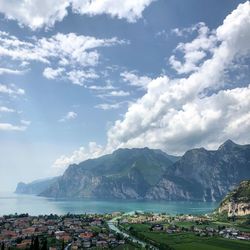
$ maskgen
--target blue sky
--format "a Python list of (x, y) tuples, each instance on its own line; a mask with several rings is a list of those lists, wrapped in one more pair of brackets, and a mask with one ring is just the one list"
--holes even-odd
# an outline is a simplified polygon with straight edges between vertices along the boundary
[(117, 1), (115, 5), (111, 0), (96, 1), (82, 0), (60, 0), (33, 1), (1, 0), (0, 5), (0, 182), (0, 190), (14, 190), (17, 181), (28, 181), (62, 173), (66, 165), (111, 152), (120, 147), (144, 147), (159, 148), (169, 153), (180, 154), (193, 147), (215, 148), (228, 138), (240, 143), (249, 143), (250, 115), (249, 64), (250, 52), (250, 1), (206, 0), (159, 0)]

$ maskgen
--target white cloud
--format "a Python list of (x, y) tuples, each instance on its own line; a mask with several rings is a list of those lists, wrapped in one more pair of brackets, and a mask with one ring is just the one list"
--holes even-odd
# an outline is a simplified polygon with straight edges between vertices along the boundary
[(76, 119), (78, 115), (76, 115), (78, 114), (72, 111), (70, 111), (58, 121), (62, 122), (66, 122), (67, 121)]
[(29, 126), (31, 123), (31, 121), (25, 120), (21, 120), (21, 122), (20, 120), (21, 124), (26, 125), (24, 126)]
[(15, 112), (15, 110), (4, 106), (0, 106), (0, 112), (7, 113), (11, 113)]
[(181, 37), (189, 35), (194, 32), (195, 32), (206, 25), (205, 24), (204, 22), (200, 22), (198, 23), (193, 25), (189, 27), (179, 28), (175, 28), (171, 30), (172, 33), (179, 37)]
[[(249, 86), (245, 87), (225, 90), (221, 90), (209, 96), (206, 96), (207, 89), (219, 89), (223, 84), (224, 71), (229, 68), (236, 57), (243, 56), (250, 56), (250, 2), (242, 4), (227, 17), (222, 24), (215, 32), (215, 37), (218, 41), (211, 51), (211, 56), (201, 63), (194, 72), (185, 78), (180, 78), (170, 79), (166, 76), (158, 77), (149, 84), (147, 93), (134, 104), (129, 107), (127, 112), (122, 120), (117, 120), (114, 125), (108, 132), (108, 148), (113, 149), (120, 147), (142, 147), (146, 145), (150, 147), (163, 149), (172, 152), (182, 152), (191, 147), (205, 145), (217, 145), (227, 138), (231, 138), (244, 143), (250, 141), (250, 137), (249, 133), (250, 127), (249, 119), (250, 101), (250, 95)], [(184, 47), (192, 47), (196, 42), (199, 47), (203, 47), (195, 38), (194, 42), (181, 45)], [(209, 50), (211, 45), (207, 45)]]
[(67, 73), (67, 75), (68, 79), (74, 84), (78, 85), (83, 86), (85, 81), (89, 79), (95, 79), (100, 78), (94, 70), (85, 71), (81, 70), (73, 70)]
[(119, 91), (112, 91), (106, 94), (109, 96), (118, 97), (123, 97), (131, 95), (130, 94), (130, 93), (126, 91), (121, 90)]
[(54, 168), (63, 169), (69, 165), (72, 164), (76, 163), (76, 164), (81, 162), (87, 159), (92, 158), (96, 158), (104, 154), (104, 150), (102, 146), (99, 145), (95, 142), (90, 142), (87, 148), (81, 147), (77, 150), (73, 152), (71, 156), (67, 156), (63, 155), (61, 156), (54, 162), (52, 167)]
[(34, 39), (26, 41), (19, 40), (18, 38), (5, 32), (0, 32), (0, 57), (7, 58), (16, 61), (26, 62), (35, 61), (43, 63), (47, 65), (53, 63), (55, 68), (50, 67), (46, 67), (43, 72), (44, 76), (49, 79), (67, 79), (71, 81), (75, 84), (83, 85), (83, 82), (87, 79), (95, 79), (98, 77), (92, 68), (98, 65), (100, 56), (99, 52), (97, 50), (102, 47), (108, 47), (118, 45), (126, 44), (128, 41), (119, 40), (115, 37), (108, 39), (100, 39), (89, 36), (77, 35), (74, 33), (63, 34), (59, 33), (48, 38)]
[(111, 97), (125, 97), (130, 96), (130, 92), (122, 90), (116, 90), (108, 91), (108, 89), (105, 89), (104, 92), (101, 93), (97, 95), (98, 97), (102, 98), (106, 99), (104, 98)]
[(89, 36), (77, 35), (74, 33), (70, 33), (66, 34), (58, 33), (48, 38), (35, 39), (28, 41), (24, 41), (20, 40), (16, 37), (4, 32), (0, 32), (0, 56), (5, 56), (10, 58), (14, 60), (27, 61), (39, 61), (45, 63), (49, 63), (52, 59), (57, 61), (58, 64), (64, 66), (74, 64), (72, 65), (91, 66), (95, 66), (98, 62), (99, 54), (96, 50), (97, 48), (104, 47), (113, 46), (119, 44), (123, 44), (127, 42), (120, 40), (114, 37), (109, 39), (98, 39), (94, 37)]
[(115, 90), (114, 89), (116, 88), (111, 84), (109, 83), (103, 86), (99, 85), (95, 85), (87, 86), (88, 89), (98, 91)]
[(12, 96), (24, 95), (25, 94), (25, 90), (17, 87), (13, 84), (9, 85), (10, 86), (6, 85), (0, 83), (0, 95), (1, 93), (3, 94), (7, 94), (11, 96)]
[(109, 103), (104, 103), (96, 105), (95, 108), (99, 109), (106, 110), (118, 109), (126, 103), (128, 102), (120, 102), (118, 103), (111, 104)]
[(17, 20), (20, 25), (25, 25), (29, 27), (34, 30), (39, 28), (46, 27), (52, 27), (58, 20), (58, 22), (62, 21), (64, 17), (68, 15), (69, 7), (75, 13), (83, 15), (88, 15), (90, 16), (104, 14), (110, 15), (112, 17), (116, 17), (120, 19), (125, 19), (129, 22), (134, 22), (138, 19), (142, 17), (142, 13), (145, 8), (150, 5), (153, 0), (116, 0), (115, 2), (111, 0), (101, 0), (103, 1), (95, 0), (46, 0), (42, 1), (36, 0), (29, 1), (23, 0), (13, 0), (11, 1), (0, 1), (0, 11), (4, 14), (6, 18), (13, 20)]
[(0, 68), (0, 75), (5, 74), (21, 75), (22, 75), (27, 71), (19, 70), (15, 70), (7, 68)]
[(61, 76), (64, 70), (65, 69), (61, 68), (54, 69), (50, 67), (46, 67), (43, 72), (43, 76), (47, 78), (48, 79), (55, 79)]
[(27, 128), (27, 126), (19, 126), (8, 123), (0, 123), (0, 131), (25, 131)]
[(129, 83), (130, 85), (145, 88), (147, 88), (147, 86), (152, 80), (152, 79), (146, 76), (139, 76), (132, 71), (131, 72), (125, 71), (126, 72), (122, 72), (120, 75), (123, 79), (123, 81)]
[[(186, 150), (194, 147), (205, 146), (214, 148), (230, 137), (240, 143), (249, 143), (250, 139), (250, 85), (243, 87), (233, 87), (229, 89), (225, 89), (224, 83), (224, 71), (229, 69), (235, 63), (234, 59), (240, 56), (250, 58), (250, 3), (248, 0), (245, 4), (240, 4), (231, 14), (227, 16), (222, 25), (214, 31), (214, 36), (217, 41), (215, 45), (208, 47), (210, 51), (205, 60), (199, 64), (195, 70), (188, 76), (180, 78), (170, 78), (166, 76), (161, 76), (153, 80), (148, 84), (147, 93), (130, 106), (122, 119), (116, 121), (114, 125), (108, 130), (107, 137), (108, 142), (106, 146), (97, 151), (99, 155), (108, 153), (120, 147), (146, 147), (159, 148), (171, 153), (182, 153)], [(89, 158), (89, 154), (85, 154), (78, 150), (70, 157), (63, 157), (58, 160), (59, 166), (62, 162), (66, 166), (70, 163), (82, 161), (81, 157), (77, 157), (74, 155), (84, 155), (83, 159)], [(207, 89), (211, 89), (210, 95), (206, 95)], [(191, 47), (197, 42), (197, 38), (194, 43), (189, 43)], [(213, 89), (217, 89), (217, 91), (212, 92)], [(222, 85), (224, 89), (220, 89)]]
[(145, 8), (151, 4), (154, 0), (116, 0), (115, 2), (112, 0), (101, 0), (103, 1), (95, 0), (74, 0), (73, 3), (73, 10), (78, 13), (83, 14), (92, 15), (107, 14), (113, 17), (116, 17), (120, 19), (125, 18), (129, 22), (135, 22), (137, 19), (142, 17), (142, 13)]
[(188, 43), (181, 43), (177, 46), (176, 51), (181, 51), (184, 55), (184, 62), (181, 62), (181, 61), (177, 59), (175, 55), (173, 55), (169, 58), (169, 62), (173, 69), (174, 69), (180, 74), (193, 72), (199, 69), (200, 64), (204, 61), (202, 60), (211, 53), (213, 53), (213, 50), (216, 48), (218, 40), (215, 34), (209, 30), (207, 26), (203, 23), (199, 23), (199, 25), (194, 27), (196, 31), (196, 28), (198, 32), (198, 36), (195, 39)]

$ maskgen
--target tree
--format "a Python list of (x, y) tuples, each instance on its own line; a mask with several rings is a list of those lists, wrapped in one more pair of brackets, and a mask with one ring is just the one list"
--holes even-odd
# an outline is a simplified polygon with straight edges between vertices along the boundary
[(43, 244), (41, 250), (47, 250), (47, 238), (43, 240)]
[(36, 250), (39, 250), (39, 240), (37, 236), (36, 237), (34, 241), (34, 248), (32, 249)]
[(34, 248), (34, 237), (32, 237), (31, 241), (30, 250), (33, 250)]
[(65, 244), (63, 239), (62, 244), (62, 250), (66, 249), (65, 248)]

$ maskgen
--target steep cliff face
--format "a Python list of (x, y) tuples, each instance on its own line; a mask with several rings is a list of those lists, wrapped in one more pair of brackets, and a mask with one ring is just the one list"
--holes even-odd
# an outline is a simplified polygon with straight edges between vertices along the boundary
[(222, 199), (232, 187), (239, 184), (243, 180), (250, 179), (250, 145), (238, 145), (233, 142), (228, 140), (216, 150), (210, 151), (203, 148), (189, 150), (181, 157), (170, 156), (159, 150), (154, 150), (146, 148), (138, 149), (119, 149), (111, 154), (103, 156), (99, 158), (85, 161), (77, 165), (76, 164), (69, 166), (62, 176), (57, 179), (52, 185), (41, 191), (40, 195), (49, 197), (78, 198), (121, 199), (174, 200), (218, 201)]
[(250, 180), (246, 180), (248, 181), (243, 181), (232, 191), (224, 198), (219, 207), (218, 210), (219, 213), (227, 213), (228, 217), (235, 216), (240, 216), (249, 215), (250, 213)]
[(233, 186), (237, 185), (240, 181), (250, 178), (250, 145), (238, 145), (233, 142), (228, 140), (215, 151), (209, 151), (203, 148), (187, 151), (182, 158), (173, 165), (174, 170), (170, 175), (166, 174), (157, 185), (150, 189), (146, 195), (147, 199), (181, 199), (190, 200), (213, 201), (219, 200), (226, 195), (226, 194)]
[(127, 199), (143, 199), (148, 189), (158, 183), (162, 175), (170, 169), (174, 159), (179, 159), (168, 155), (159, 150), (153, 150), (146, 148), (140, 149), (120, 149), (109, 155), (106, 155), (97, 159), (88, 160), (77, 165), (71, 165), (57, 182), (45, 191), (40, 194), (44, 196), (59, 197), (65, 197), (69, 198), (74, 197), (80, 198), (83, 197), (100, 198), (104, 199), (108, 198)]

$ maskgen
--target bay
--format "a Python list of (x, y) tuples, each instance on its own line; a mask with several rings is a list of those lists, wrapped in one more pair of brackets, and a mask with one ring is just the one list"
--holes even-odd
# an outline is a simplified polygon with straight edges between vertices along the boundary
[(33, 215), (56, 214), (61, 215), (69, 213), (76, 214), (92, 213), (104, 214), (102, 213), (123, 212), (138, 211), (162, 213), (163, 212), (173, 215), (178, 214), (203, 214), (212, 212), (219, 204), (216, 202), (203, 202), (181, 201), (176, 202), (172, 201), (120, 201), (122, 200), (117, 201), (85, 200), (63, 200), (53, 199), (29, 195), (7, 194), (0, 194), (0, 216), (4, 215), (26, 213)]

